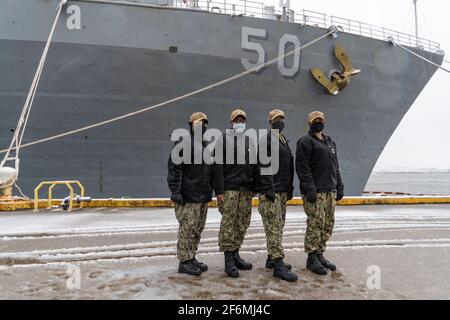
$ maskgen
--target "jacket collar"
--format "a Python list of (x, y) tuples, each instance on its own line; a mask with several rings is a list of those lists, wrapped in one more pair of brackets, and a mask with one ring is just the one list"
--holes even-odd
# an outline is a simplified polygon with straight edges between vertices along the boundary
[(269, 131), (269, 134), (279, 139), (282, 143), (287, 144), (288, 144), (289, 141), (287, 139), (285, 135), (281, 132), (280, 132), (277, 134), (271, 132), (273, 131)]
[(323, 132), (322, 134), (324, 138), (324, 140), (320, 140), (315, 134), (315, 133), (310, 130), (309, 131), (309, 135), (314, 138), (314, 139), (318, 141), (322, 141), (323, 142), (328, 140), (328, 138)]

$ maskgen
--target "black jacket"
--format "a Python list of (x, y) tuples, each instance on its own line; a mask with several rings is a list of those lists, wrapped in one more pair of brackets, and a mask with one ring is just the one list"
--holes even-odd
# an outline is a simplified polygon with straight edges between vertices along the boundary
[[(271, 176), (260, 176), (261, 164), (259, 161), (259, 155), (256, 156), (256, 161), (250, 161), (255, 159), (250, 158), (251, 150), (255, 150), (256, 147), (251, 145), (250, 139), (246, 136), (245, 141), (245, 160), (243, 164), (238, 164), (237, 157), (238, 153), (237, 149), (240, 144), (237, 137), (234, 137), (234, 146), (232, 155), (227, 154), (227, 139), (233, 139), (233, 137), (225, 134), (223, 142), (224, 152), (224, 162), (223, 166), (224, 188), (225, 191), (245, 191), (260, 192), (264, 193), (272, 188), (272, 181)], [(233, 160), (232, 163), (227, 162), (228, 157)]]
[(324, 142), (317, 138), (314, 133), (310, 132), (307, 136), (302, 137), (297, 143), (296, 158), (296, 171), (300, 181), (301, 194), (305, 194), (312, 190), (319, 192), (333, 192), (338, 190), (343, 191), (344, 187), (340, 173), (336, 146), (330, 137), (324, 135)]
[(273, 188), (274, 192), (279, 193), (288, 193), (293, 192), (294, 188), (293, 184), (294, 174), (294, 158), (291, 150), (289, 144), (289, 142), (281, 132), (278, 138), (269, 132), (268, 137), (268, 141), (269, 151), (271, 144), (271, 139), (274, 138), (279, 140), (279, 168), (277, 173), (273, 175)]
[[(216, 195), (223, 194), (223, 177), (219, 166), (215, 164), (210, 165), (205, 164), (202, 159), (202, 164), (194, 164), (194, 138), (191, 134), (191, 164), (187, 164), (183, 163), (179, 164), (173, 164), (171, 156), (169, 156), (168, 165), (168, 175), (167, 180), (171, 194), (181, 194), (185, 203), (208, 203), (212, 198), (213, 189)], [(202, 153), (208, 143), (204, 141), (200, 148)], [(174, 144), (177, 145), (181, 140)], [(189, 137), (184, 138), (189, 139)]]

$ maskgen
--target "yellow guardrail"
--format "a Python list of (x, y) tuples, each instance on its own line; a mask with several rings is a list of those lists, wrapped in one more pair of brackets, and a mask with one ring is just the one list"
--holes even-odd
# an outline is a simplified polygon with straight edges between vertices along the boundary
[[(405, 197), (347, 197), (337, 203), (338, 206), (378, 205), (408, 205), (431, 204), (450, 204), (450, 196), (407, 196)], [(173, 207), (173, 202), (167, 198), (156, 199), (96, 199), (84, 204), (84, 208), (168, 208)], [(24, 200), (14, 201), (10, 200), (0, 201), (0, 211), (12, 211), (45, 208), (52, 206), (57, 206), (61, 203), (62, 199), (48, 199), (44, 200), (37, 199), (33, 200)], [(288, 202), (288, 206), (302, 206), (303, 202), (301, 198), (295, 198)], [(254, 208), (260, 203), (256, 197), (253, 201)], [(216, 201), (211, 201), (209, 207), (217, 207)], [(82, 202), (79, 206), (82, 207)]]
[[(35, 188), (34, 193), (34, 211), (39, 211), (39, 191), (45, 186), (49, 186), (48, 193), (48, 207), (52, 207), (53, 197), (53, 189), (58, 185), (64, 185), (68, 188), (70, 193), (69, 200), (69, 211), (73, 210), (74, 190), (73, 185), (77, 185), (79, 188), (81, 197), (84, 197), (85, 193), (85, 188), (80, 182), (76, 180), (70, 181), (43, 181)], [(80, 208), (83, 208), (83, 202), (80, 203)]]

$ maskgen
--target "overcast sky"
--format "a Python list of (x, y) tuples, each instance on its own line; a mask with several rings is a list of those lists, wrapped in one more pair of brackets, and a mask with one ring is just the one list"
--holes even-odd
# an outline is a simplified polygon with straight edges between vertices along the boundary
[[(390, 170), (402, 168), (427, 168), (450, 169), (450, 74), (443, 71), (438, 71), (413, 105), (399, 126), (386, 147), (377, 164), (375, 170)], [(374, 1), (352, 0), (291, 0), (291, 9), (295, 10), (306, 9), (321, 12), (340, 17), (347, 18), (385, 27), (404, 32), (414, 34), (414, 14), (411, 0), (380, 0)], [(445, 60), (450, 60), (450, 0), (418, 0), (419, 14), (419, 28), (420, 36), (440, 43), (442, 49), (449, 53)], [(263, 3), (279, 5), (279, 0), (267, 0)], [(450, 64), (444, 63), (449, 69)]]

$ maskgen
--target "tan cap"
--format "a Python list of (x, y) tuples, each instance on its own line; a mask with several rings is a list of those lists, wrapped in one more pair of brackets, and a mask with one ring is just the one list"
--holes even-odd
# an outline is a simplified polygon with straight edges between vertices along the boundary
[(324, 113), (319, 111), (312, 111), (308, 116), (308, 123), (312, 124), (311, 123), (316, 119), (319, 118), (325, 121), (326, 121)]
[(205, 114), (201, 112), (196, 112), (192, 114), (189, 120), (190, 123), (201, 120), (205, 120), (207, 123), (208, 121), (206, 114)]
[(269, 121), (273, 121), (274, 119), (278, 117), (282, 117), (285, 118), (285, 114), (282, 110), (276, 109), (272, 110), (269, 114)]
[(236, 109), (238, 110), (234, 110), (231, 114), (230, 120), (233, 121), (239, 116), (243, 116), (246, 120), (247, 118), (246, 113), (242, 110), (240, 109)]

